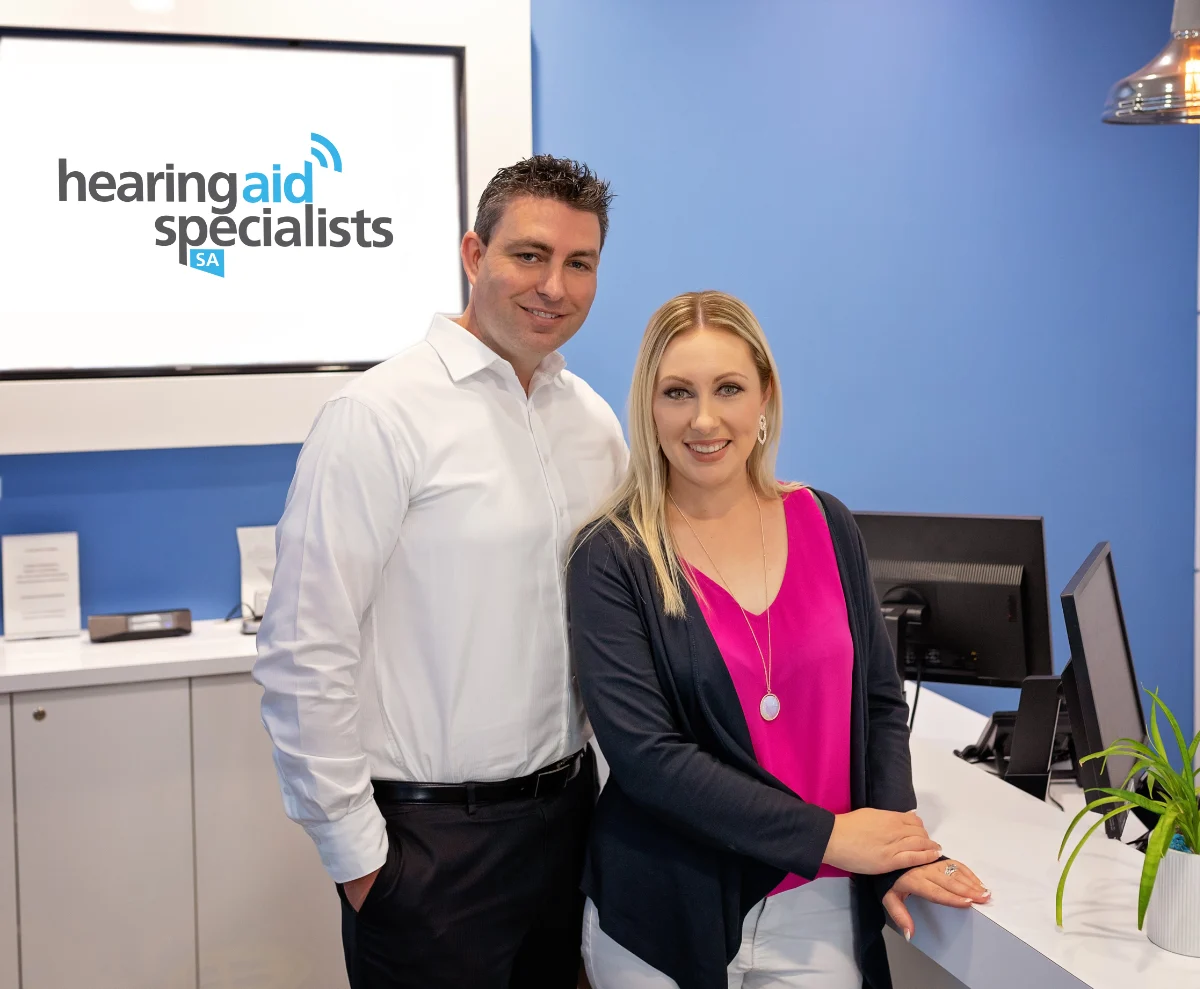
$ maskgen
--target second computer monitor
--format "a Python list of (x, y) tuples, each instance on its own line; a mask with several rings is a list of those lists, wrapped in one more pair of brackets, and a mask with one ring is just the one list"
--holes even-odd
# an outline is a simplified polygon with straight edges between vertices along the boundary
[[(1061, 677), (1076, 753), (1080, 757), (1101, 751), (1123, 737), (1142, 743), (1145, 739), (1145, 723), (1140, 690), (1133, 664), (1109, 543), (1099, 543), (1060, 595), (1072, 657)], [(1080, 766), (1080, 781), (1089, 802), (1102, 797), (1099, 788), (1121, 786), (1135, 763), (1130, 756), (1115, 756), (1106, 760), (1090, 760)], [(1106, 831), (1112, 838), (1122, 836), (1123, 815), (1106, 822)]]
[(864, 537), (875, 588), (882, 604), (911, 602), (913, 618), (905, 627), (898, 664), (904, 676), (911, 679), (1019, 687), (1026, 676), (1052, 674), (1052, 661), (1043, 529), (1041, 518), (860, 512), (854, 514)]

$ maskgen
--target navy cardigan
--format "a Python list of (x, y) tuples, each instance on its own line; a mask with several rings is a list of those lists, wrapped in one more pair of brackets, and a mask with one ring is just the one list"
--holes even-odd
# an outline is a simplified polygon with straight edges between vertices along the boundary
[[(834, 814), (802, 800), (758, 764), (740, 703), (726, 666), (690, 589), (684, 584), (685, 618), (666, 617), (652, 565), (643, 549), (628, 545), (610, 522), (586, 532), (570, 558), (568, 599), (572, 651), (586, 709), (612, 773), (597, 803), (582, 887), (597, 907), (601, 928), (627, 949), (687, 989), (725, 989), (727, 966), (739, 949), (744, 916), (790, 872), (812, 879), (818, 870), (833, 827)], [(914, 810), (906, 701), (871, 581), (863, 542), (849, 509), (830, 495), (813, 490), (827, 517), (846, 599), (853, 649), (850, 780), (852, 805), (898, 811)], [(857, 943), (865, 988), (890, 989), (891, 981), (882, 936), (884, 912), (880, 901), (899, 873), (857, 878)]]

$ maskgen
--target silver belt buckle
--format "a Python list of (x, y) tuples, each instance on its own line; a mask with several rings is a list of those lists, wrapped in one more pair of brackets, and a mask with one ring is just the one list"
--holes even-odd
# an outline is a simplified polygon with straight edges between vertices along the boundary
[[(535, 798), (539, 796), (541, 782), (544, 777), (553, 776), (563, 772), (572, 768), (577, 757), (569, 757), (560, 761), (560, 764), (556, 765), (537, 774), (535, 778), (535, 788), (533, 796)], [(574, 772), (568, 779), (568, 781), (574, 777)]]

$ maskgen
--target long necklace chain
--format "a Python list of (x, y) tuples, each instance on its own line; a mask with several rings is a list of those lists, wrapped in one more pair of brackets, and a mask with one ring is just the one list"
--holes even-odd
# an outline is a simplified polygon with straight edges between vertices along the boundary
[[(723, 587), (738, 606), (750, 632), (759, 654), (765, 676), (766, 692), (759, 710), (766, 720), (773, 720), (778, 713), (778, 700), (774, 696), (771, 689), (771, 678), (773, 654), (772, 648), (769, 590), (767, 575), (767, 559), (765, 541), (765, 531), (759, 499), (755, 493), (755, 502), (758, 513), (762, 546), (764, 600), (766, 604), (766, 614), (768, 637), (768, 647), (765, 657), (746, 610), (741, 606), (711, 555), (706, 548), (688, 517), (679, 506), (668, 490), (668, 496), (716, 573)], [(773, 707), (767, 704), (767, 698), (773, 698)], [(770, 709), (775, 712), (768, 716)]]

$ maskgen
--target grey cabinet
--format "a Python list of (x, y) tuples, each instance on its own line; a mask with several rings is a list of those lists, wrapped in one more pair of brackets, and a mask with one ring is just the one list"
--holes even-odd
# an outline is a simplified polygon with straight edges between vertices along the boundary
[(9, 696), (0, 695), (0, 989), (19, 989), (15, 849), (14, 839), (15, 813), (13, 798), (11, 744), (11, 705)]
[(22, 989), (196, 989), (189, 686), (186, 679), (162, 682), (23, 693), (12, 698)]
[(339, 901), (310, 839), (284, 815), (267, 736), (259, 717), (260, 688), (245, 674), (0, 695), (0, 989), (345, 989), (347, 983), (341, 949)]
[(206, 677), (194, 680), (192, 689), (199, 980), (200, 989), (267, 987), (274, 989), (345, 989), (347, 983), (340, 941), (340, 908), (335, 889), (321, 865), (315, 847), (304, 831), (285, 817), (271, 754), (271, 744), (259, 717), (261, 690), (248, 675)]

